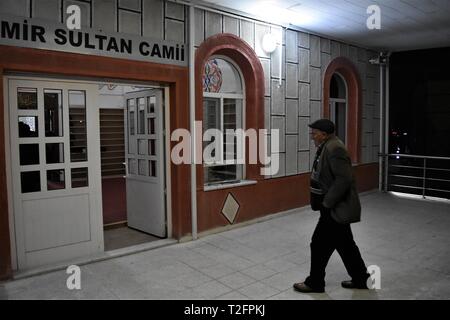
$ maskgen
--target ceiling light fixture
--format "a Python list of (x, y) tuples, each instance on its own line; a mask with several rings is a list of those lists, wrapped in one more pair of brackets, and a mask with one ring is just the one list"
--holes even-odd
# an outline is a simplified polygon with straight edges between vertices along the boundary
[(277, 40), (275, 36), (271, 33), (265, 33), (262, 39), (262, 48), (265, 52), (270, 54), (271, 53), (275, 51), (277, 46)]

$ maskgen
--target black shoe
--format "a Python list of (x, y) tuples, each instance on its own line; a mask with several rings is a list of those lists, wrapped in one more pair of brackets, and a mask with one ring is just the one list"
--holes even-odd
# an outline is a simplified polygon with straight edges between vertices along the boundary
[(323, 293), (325, 292), (324, 288), (319, 288), (321, 289), (315, 288), (314, 289), (303, 283), (295, 283), (293, 286), (294, 290), (304, 293)]
[(348, 280), (346, 281), (342, 281), (341, 284), (343, 288), (352, 289), (368, 289), (367, 284), (365, 283), (361, 283), (353, 282), (352, 280)]

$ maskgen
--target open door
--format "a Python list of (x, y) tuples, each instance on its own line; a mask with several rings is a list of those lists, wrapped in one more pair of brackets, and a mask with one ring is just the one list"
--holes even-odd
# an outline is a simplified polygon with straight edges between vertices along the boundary
[(125, 94), (125, 100), (126, 106), (124, 111), (125, 115), (125, 135), (127, 214), (128, 226), (135, 229), (160, 237), (166, 237), (167, 232), (164, 187), (164, 160), (163, 127), (163, 94), (162, 89), (152, 89)]

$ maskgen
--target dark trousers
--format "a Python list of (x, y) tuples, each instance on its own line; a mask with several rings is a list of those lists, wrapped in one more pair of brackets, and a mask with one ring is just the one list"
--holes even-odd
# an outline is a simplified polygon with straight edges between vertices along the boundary
[(311, 264), (310, 275), (305, 281), (306, 285), (315, 288), (324, 288), (325, 284), (325, 269), (332, 254), (336, 249), (341, 257), (348, 273), (354, 282), (361, 283), (365, 283), (369, 276), (364, 262), (361, 256), (359, 249), (354, 241), (351, 229), (350, 224), (339, 224), (332, 218), (328, 209), (322, 209), (320, 212), (321, 215), (312, 237), (311, 248)]

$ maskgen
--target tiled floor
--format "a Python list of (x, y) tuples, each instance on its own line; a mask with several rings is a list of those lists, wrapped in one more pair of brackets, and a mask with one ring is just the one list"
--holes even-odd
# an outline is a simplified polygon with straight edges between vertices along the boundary
[(361, 223), (353, 225), (355, 239), (361, 250), (367, 265), (378, 265), (381, 270), (381, 290), (348, 290), (340, 287), (340, 281), (348, 278), (343, 264), (338, 255), (334, 253), (327, 268), (326, 294), (303, 294), (293, 291), (292, 284), (305, 278), (309, 270), (309, 241), (318, 218), (317, 214), (306, 208), (262, 222), (205, 237), (196, 241), (179, 244), (82, 266), (81, 271), (81, 290), (68, 290), (66, 286), (67, 275), (64, 270), (0, 284), (0, 299), (300, 299), (450, 299), (450, 203), (399, 198), (390, 194), (372, 193), (362, 196), (363, 218)]
[(126, 227), (121, 227), (117, 228), (109, 229), (104, 231), (104, 241), (105, 251), (114, 250), (130, 246), (158, 240), (160, 238)]

